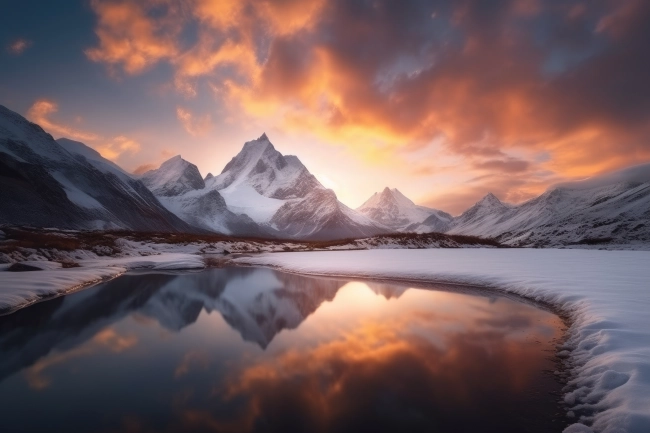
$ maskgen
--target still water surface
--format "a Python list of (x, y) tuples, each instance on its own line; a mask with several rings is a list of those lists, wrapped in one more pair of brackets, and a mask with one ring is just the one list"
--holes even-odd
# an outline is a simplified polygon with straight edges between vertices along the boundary
[(547, 432), (563, 430), (555, 417), (561, 384), (554, 379), (553, 344), (561, 335), (562, 323), (555, 315), (524, 303), (492, 294), (411, 288), (398, 284), (360, 282), (299, 276), (259, 268), (225, 268), (193, 273), (132, 273), (81, 292), (47, 301), (0, 319), (0, 430), (4, 432), (35, 431), (104, 432), (363, 432), (401, 431), (416, 432)]

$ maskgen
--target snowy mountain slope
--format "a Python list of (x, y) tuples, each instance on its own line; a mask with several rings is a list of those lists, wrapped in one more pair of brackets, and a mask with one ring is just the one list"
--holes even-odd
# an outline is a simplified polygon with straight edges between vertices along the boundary
[(473, 208), (454, 220), (449, 233), (494, 237), (501, 242), (515, 246), (542, 246), (606, 244), (626, 244), (650, 241), (650, 167), (650, 163), (618, 172), (578, 182), (563, 184), (551, 188), (540, 196), (517, 206), (510, 207), (502, 204), (495, 198), (490, 200), (490, 205), (479, 206), (481, 212), (469, 213)]
[(117, 167), (81, 143), (57, 142), (41, 128), (5, 107), (0, 106), (0, 179), (3, 187), (0, 191), (0, 223), (23, 224), (79, 229), (96, 229), (119, 228), (143, 231), (195, 231), (190, 226), (165, 209), (148, 189), (139, 181), (132, 179)]
[(271, 236), (285, 238), (323, 240), (370, 236), (390, 232), (389, 228), (377, 223), (340, 203), (333, 191), (325, 189), (296, 156), (285, 156), (278, 152), (264, 133), (260, 138), (245, 143), (241, 151), (229, 162), (218, 176), (206, 176), (203, 180), (195, 166), (179, 158), (165, 162), (160, 168), (146, 173), (143, 179), (166, 207), (188, 223), (220, 233), (253, 236)]
[(60, 138), (55, 141), (70, 153), (74, 155), (82, 156), (90, 163), (103, 172), (110, 172), (118, 176), (118, 177), (132, 179), (131, 175), (125, 172), (123, 169), (113, 162), (102, 157), (100, 153), (89, 147), (83, 143), (65, 138)]
[(293, 238), (313, 240), (325, 240), (366, 237), (390, 232), (390, 229), (380, 226), (375, 222), (363, 215), (349, 208), (337, 200), (335, 193), (330, 189), (316, 189), (300, 200), (290, 200), (283, 205), (272, 218), (271, 224), (282, 233), (287, 233)]
[(192, 190), (202, 189), (205, 187), (205, 183), (196, 165), (192, 164), (181, 158), (182, 156), (178, 155), (166, 161), (157, 169), (146, 172), (140, 178), (145, 185), (158, 197), (163, 196), (163, 197), (176, 196)]
[(148, 171), (142, 175), (142, 180), (152, 191), (167, 209), (189, 224), (210, 231), (229, 235), (248, 236), (259, 236), (264, 234), (253, 220), (246, 215), (234, 213), (230, 210), (221, 194), (214, 188), (206, 188), (205, 182), (196, 166), (183, 159), (179, 156), (175, 156), (162, 164), (160, 168)]
[(452, 219), (452, 216), (444, 212), (434, 209), (416, 205), (398, 190), (386, 188), (380, 193), (375, 193), (364, 203), (356, 210), (371, 219), (395, 230), (402, 231), (413, 231), (428, 232), (432, 231), (443, 232), (447, 230)]
[(479, 231), (489, 232), (490, 236), (494, 236), (494, 232), (490, 231), (490, 227), (497, 226), (499, 222), (509, 218), (514, 211), (511, 207), (503, 203), (493, 194), (489, 193), (474, 205), (453, 220), (449, 233), (467, 234)]

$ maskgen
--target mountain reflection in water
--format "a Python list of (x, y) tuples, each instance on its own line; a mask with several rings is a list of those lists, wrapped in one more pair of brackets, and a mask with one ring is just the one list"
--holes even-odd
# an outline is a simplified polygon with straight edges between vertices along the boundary
[(553, 341), (561, 335), (560, 319), (546, 311), (502, 297), (409, 288), (400, 284), (354, 282), (299, 276), (266, 269), (228, 268), (181, 274), (142, 273), (130, 274), (75, 294), (44, 302), (0, 319), (0, 406), (3, 410), (3, 431), (34, 431), (65, 428), (71, 431), (215, 431), (219, 432), (278, 431), (290, 432), (369, 431), (529, 431), (534, 432), (561, 431), (561, 426), (553, 421), (560, 384), (543, 370), (553, 370)]

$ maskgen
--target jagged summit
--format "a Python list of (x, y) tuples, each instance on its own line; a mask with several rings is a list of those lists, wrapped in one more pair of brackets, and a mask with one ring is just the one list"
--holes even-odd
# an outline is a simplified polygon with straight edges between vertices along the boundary
[(299, 160), (296, 156), (285, 156), (278, 152), (265, 134), (259, 138), (245, 143), (242, 149), (224, 168), (220, 175), (215, 177), (213, 183), (218, 190), (229, 189), (235, 189), (241, 186), (251, 188), (264, 197), (279, 199), (302, 198), (312, 191), (323, 187)]
[(506, 208), (508, 207), (502, 202), (491, 192), (487, 193), (482, 199), (477, 202), (476, 205), (487, 206), (502, 206)]
[(141, 179), (150, 190), (157, 196), (176, 196), (192, 190), (204, 189), (205, 183), (196, 165), (192, 164), (185, 160), (179, 155), (177, 155), (165, 161), (158, 169), (151, 170), (143, 174)]

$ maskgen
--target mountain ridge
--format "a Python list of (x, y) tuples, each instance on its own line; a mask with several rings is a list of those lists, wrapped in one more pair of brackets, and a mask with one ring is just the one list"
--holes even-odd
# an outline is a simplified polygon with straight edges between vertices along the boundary
[(436, 232), (494, 238), (509, 246), (554, 246), (645, 243), (650, 241), (650, 162), (578, 181), (555, 185), (539, 196), (517, 205), (503, 203), (491, 192), (456, 218), (440, 210), (417, 205), (397, 189), (386, 188), (374, 194), (357, 209), (351, 209), (339, 201), (334, 191), (326, 188), (312, 175), (297, 156), (280, 154), (265, 133), (246, 143), (217, 176), (202, 176), (197, 166), (178, 155), (140, 176), (134, 176), (83, 143), (65, 138), (56, 140), (36, 124), (0, 104), (0, 177), (4, 187), (0, 193), (0, 224), (16, 224), (89, 230), (123, 229), (146, 231), (207, 231), (236, 236), (310, 240), (331, 240), (347, 238), (361, 238), (390, 233), (423, 233)]
[(115, 165), (81, 143), (64, 141), (65, 148), (40, 127), (0, 104), (0, 181), (5, 188), (0, 189), (0, 223), (79, 229), (124, 229), (148, 231), (196, 232), (195, 228), (189, 225), (165, 209), (150, 191), (139, 181), (131, 178)]

